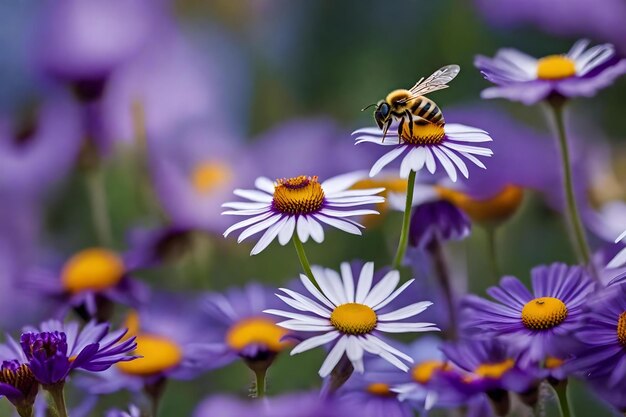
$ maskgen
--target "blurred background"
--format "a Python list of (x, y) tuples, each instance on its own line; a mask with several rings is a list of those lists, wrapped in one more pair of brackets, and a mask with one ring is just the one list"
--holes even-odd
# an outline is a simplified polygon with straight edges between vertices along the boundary
[[(156, 233), (166, 233), (157, 254), (165, 261), (135, 274), (157, 291), (191, 292), (219, 290), (257, 280), (273, 286), (295, 279), (300, 268), (292, 248), (273, 244), (259, 256), (249, 257), (250, 246), (220, 236), (232, 221), (219, 215), (221, 203), (233, 200), (233, 188), (251, 188), (256, 176), (276, 178), (305, 174), (323, 178), (369, 167), (382, 153), (367, 146), (355, 148), (349, 132), (373, 124), (371, 113), (360, 109), (383, 98), (391, 89), (407, 87), (445, 64), (460, 64), (461, 72), (448, 89), (431, 96), (444, 109), (445, 119), (477, 126), (492, 133), (495, 153), (484, 175), (508, 175), (527, 189), (522, 208), (498, 231), (497, 244), (501, 271), (527, 281), (530, 268), (541, 263), (574, 260), (560, 210), (561, 193), (555, 145), (541, 107), (528, 107), (504, 101), (482, 102), (479, 92), (489, 85), (472, 65), (476, 54), (493, 55), (499, 47), (515, 47), (537, 57), (567, 51), (577, 38), (614, 43), (619, 52), (626, 53), (626, 4), (621, 0), (531, 0), (522, 5), (510, 0), (369, 1), (227, 0), (111, 0), (103, 1), (7, 0), (0, 2), (0, 263), (1, 297), (24, 299), (18, 312), (13, 302), (0, 303), (2, 330), (11, 331), (48, 315), (45, 304), (19, 288), (22, 277), (35, 265), (59, 263), (78, 250), (103, 244), (121, 252), (138, 249)], [(593, 214), (608, 202), (623, 199), (626, 150), (623, 145), (626, 81), (622, 81), (591, 99), (572, 102), (568, 126), (575, 145), (574, 157), (581, 198)], [(374, 260), (381, 267), (389, 263), (397, 241), (402, 214), (387, 209), (380, 218), (370, 220), (363, 238), (330, 231), (324, 245), (307, 244), (310, 261), (335, 268), (346, 259)], [(163, 416), (188, 415), (200, 399), (212, 392), (247, 393), (251, 376), (243, 364), (237, 363), (193, 382), (172, 382), (163, 404)], [(480, 295), (493, 282), (485, 254), (486, 234), (477, 226), (469, 238), (448, 248), (460, 294), (467, 289)], [(317, 351), (294, 357), (283, 355), (269, 373), (270, 394), (319, 386), (317, 371), (323, 352)], [(418, 253), (412, 274), (427, 283), (430, 267), (420, 264)], [(591, 239), (596, 249), (608, 238), (597, 232)], [(125, 396), (103, 399), (103, 410)], [(583, 408), (589, 393), (573, 400)]]

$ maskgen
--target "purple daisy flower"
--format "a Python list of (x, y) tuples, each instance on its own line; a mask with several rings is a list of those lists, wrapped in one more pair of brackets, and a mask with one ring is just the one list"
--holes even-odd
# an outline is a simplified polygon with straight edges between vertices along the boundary
[(64, 316), (71, 307), (80, 315), (87, 319), (96, 318), (104, 322), (110, 317), (114, 303), (135, 306), (139, 305), (147, 299), (149, 292), (148, 287), (129, 276), (130, 266), (126, 257), (104, 248), (94, 247), (79, 251), (65, 261), (63, 265), (57, 268), (35, 267), (26, 272), (25, 283), (26, 288), (51, 297), (58, 303), (58, 317)]
[(250, 254), (256, 255), (266, 248), (277, 236), (280, 245), (286, 245), (296, 233), (301, 242), (306, 242), (310, 236), (315, 242), (320, 243), (324, 241), (324, 231), (321, 223), (326, 224), (352, 234), (361, 235), (360, 224), (348, 218), (379, 213), (374, 210), (353, 208), (359, 206), (376, 204), (384, 201), (384, 197), (375, 195), (385, 190), (383, 188), (363, 189), (348, 189), (365, 177), (364, 172), (354, 172), (334, 177), (320, 183), (317, 176), (302, 176), (280, 179), (274, 182), (265, 177), (259, 177), (255, 182), (256, 190), (234, 189), (234, 194), (251, 202), (228, 202), (221, 206), (231, 209), (221, 214), (250, 217), (234, 224), (223, 233), (226, 238), (233, 231), (244, 229), (238, 238), (238, 243), (253, 235), (265, 231)]
[(599, 90), (612, 84), (614, 80), (626, 72), (626, 60), (617, 59), (613, 45), (608, 44), (598, 45), (588, 49), (589, 40), (577, 41), (566, 55), (552, 55), (537, 59), (514, 49), (500, 49), (494, 58), (476, 56), (475, 65), (486, 79), (497, 85), (483, 91), (481, 97), (486, 98), (505, 98), (531, 105), (545, 99), (554, 94), (570, 98), (581, 96), (588, 97), (593, 96)]
[(137, 346), (133, 353), (141, 357), (131, 362), (120, 363), (104, 372), (88, 377), (81, 378), (78, 383), (89, 392), (98, 395), (111, 393), (121, 390), (137, 392), (157, 386), (167, 379), (186, 380), (194, 378), (207, 370), (221, 365), (221, 363), (210, 361), (221, 353), (221, 346), (209, 341), (217, 339), (208, 328), (202, 327), (197, 318), (196, 303), (191, 301), (189, 296), (158, 295), (135, 311), (130, 312), (125, 323), (129, 330), (128, 334), (134, 336)]
[(575, 336), (583, 345), (575, 358), (567, 363), (566, 368), (574, 370), (584, 378), (600, 381), (609, 388), (621, 385), (626, 381), (626, 284), (612, 286), (604, 290), (588, 304), (589, 310), (586, 317), (585, 324), (582, 328), (576, 331)]
[(409, 232), (409, 244), (419, 249), (425, 249), (435, 241), (443, 242), (452, 240), (453, 241), (465, 239), (471, 232), (471, 223), (466, 214), (454, 205), (447, 201), (437, 200), (439, 201), (426, 202), (415, 207), (411, 216), (411, 220)]
[(49, 189), (51, 184), (60, 179), (73, 167), (80, 149), (82, 137), (82, 129), (79, 108), (64, 95), (54, 95), (38, 106), (26, 121), (21, 123), (4, 115), (0, 116), (0, 193), (16, 198), (36, 197)]
[(210, 327), (219, 337), (217, 343), (221, 345), (223, 358), (210, 360), (228, 363), (240, 357), (250, 364), (261, 362), (271, 363), (277, 354), (293, 344), (287, 339), (289, 331), (277, 325), (277, 319), (262, 312), (264, 310), (277, 307), (282, 304), (274, 294), (274, 289), (255, 283), (251, 283), (242, 288), (232, 288), (222, 293), (210, 293), (202, 297), (201, 305), (210, 320)]
[(81, 330), (76, 322), (64, 324), (56, 320), (51, 320), (41, 324), (39, 329), (33, 328), (26, 328), (20, 339), (23, 355), (36, 379), (44, 386), (48, 386), (63, 382), (74, 368), (94, 372), (102, 372), (117, 363), (129, 361), (137, 358), (128, 354), (136, 348), (135, 338), (131, 337), (124, 339), (127, 329), (122, 329), (109, 334), (110, 324), (89, 322)]
[(258, 417), (262, 416), (258, 401), (242, 400), (231, 396), (215, 395), (204, 400), (197, 406), (193, 414), (194, 417), (211, 417), (219, 415), (221, 417)]
[(3, 360), (0, 366), (0, 396), (6, 397), (15, 407), (20, 415), (32, 415), (28, 413), (31, 411), (38, 392), (39, 384), (31, 370), (29, 365), (25, 363), (21, 363), (17, 360)]
[(287, 296), (280, 296), (283, 301), (298, 312), (269, 309), (266, 313), (290, 319), (277, 324), (291, 330), (318, 334), (301, 342), (291, 351), (292, 355), (324, 345), (333, 346), (319, 371), (321, 377), (328, 376), (345, 354), (357, 372), (364, 373), (364, 353), (377, 355), (405, 372), (410, 368), (402, 361), (413, 362), (409, 356), (387, 343), (381, 333), (400, 333), (438, 331), (433, 323), (408, 322), (404, 320), (415, 316), (427, 309), (432, 303), (427, 301), (419, 302), (398, 309), (394, 307), (391, 311), (383, 313), (383, 309), (401, 294), (414, 280), (409, 281), (397, 288), (400, 278), (398, 270), (389, 271), (376, 285), (372, 286), (374, 274), (374, 264), (370, 262), (363, 266), (356, 284), (353, 277), (354, 272), (348, 263), (341, 263), (341, 274), (333, 270), (316, 266), (312, 267), (313, 275), (320, 288), (319, 290), (304, 274), (300, 276), (302, 283), (314, 299), (288, 289), (281, 289)]
[(579, 331), (580, 321), (583, 317), (584, 307), (588, 297), (594, 290), (594, 282), (583, 267), (556, 263), (551, 265), (536, 267), (531, 272), (533, 294), (518, 279), (510, 276), (502, 278), (498, 287), (490, 287), (486, 292), (497, 301), (495, 303), (473, 295), (466, 296), (463, 301), (466, 323), (469, 329), (477, 331), (483, 336), (507, 337), (510, 343), (523, 350), (523, 361), (542, 363), (548, 355), (558, 357), (562, 354), (560, 345), (572, 331)]
[(357, 130), (351, 134), (355, 137), (356, 144), (365, 143), (371, 143), (382, 146), (390, 146), (394, 148), (378, 159), (369, 171), (370, 178), (376, 176), (382, 169), (402, 155), (404, 155), (399, 172), (400, 177), (407, 178), (411, 171), (417, 172), (425, 168), (432, 174), (436, 173), (437, 165), (442, 166), (451, 180), (456, 182), (459, 171), (465, 178), (469, 178), (469, 169), (461, 156), (481, 168), (486, 169), (485, 165), (475, 156), (489, 157), (493, 155), (492, 150), (486, 147), (473, 145), (477, 143), (489, 142), (493, 140), (486, 131), (465, 125), (450, 123), (441, 126), (424, 121), (425, 122), (414, 122), (412, 136), (403, 131), (401, 138), (397, 130), (397, 125), (391, 126), (385, 136), (381, 128), (366, 128)]

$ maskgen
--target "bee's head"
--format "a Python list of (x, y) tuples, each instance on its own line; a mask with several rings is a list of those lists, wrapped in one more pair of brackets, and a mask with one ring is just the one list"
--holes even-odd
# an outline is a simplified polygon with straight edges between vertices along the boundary
[(382, 129), (384, 124), (388, 121), (391, 115), (391, 108), (388, 103), (384, 102), (379, 103), (374, 113), (375, 120), (379, 128)]

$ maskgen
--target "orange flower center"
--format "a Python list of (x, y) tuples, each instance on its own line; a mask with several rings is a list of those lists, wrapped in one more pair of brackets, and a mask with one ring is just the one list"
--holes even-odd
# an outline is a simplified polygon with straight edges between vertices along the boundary
[(537, 77), (541, 79), (551, 80), (555, 80), (567, 78), (576, 75), (576, 69), (575, 62), (566, 56), (560, 55), (551, 55), (543, 58), (539, 59), (537, 69)]
[(511, 217), (520, 206), (523, 200), (523, 188), (512, 185), (507, 185), (493, 197), (485, 199), (476, 199), (462, 192), (438, 186), (436, 188), (438, 195), (443, 199), (453, 204), (461, 209), (475, 222), (497, 221), (503, 221)]
[(310, 177), (304, 176), (293, 177), (295, 178), (282, 179), (278, 179), (274, 191), (272, 204), (275, 209), (283, 213), (290, 214), (306, 214), (315, 212), (321, 209), (323, 205), (325, 195), (317, 176)]
[(451, 369), (449, 364), (439, 360), (427, 360), (415, 365), (413, 368), (411, 373), (413, 380), (421, 384), (425, 384), (429, 382), (433, 376), (437, 371)]
[(617, 329), (617, 336), (618, 340), (621, 345), (626, 346), (626, 311), (622, 313), (621, 313), (618, 320)]
[(501, 378), (503, 374), (510, 370), (514, 365), (514, 360), (509, 358), (501, 362), (493, 363), (488, 363), (479, 365), (474, 371), (475, 374), (480, 377), (496, 379)]
[(413, 145), (435, 145), (441, 143), (445, 137), (444, 126), (421, 120), (416, 121), (412, 121), (412, 132), (408, 124), (404, 124), (402, 130), (401, 135), (403, 142)]
[(230, 181), (232, 177), (232, 171), (228, 165), (220, 162), (213, 162), (209, 161), (198, 164), (191, 173), (191, 181), (194, 188), (199, 194), (206, 195), (219, 188)]
[(141, 357), (131, 361), (121, 362), (117, 364), (118, 368), (123, 372), (131, 375), (148, 376), (158, 374), (173, 368), (181, 363), (183, 355), (181, 347), (173, 341), (165, 337), (149, 334), (141, 334), (136, 337), (137, 347), (134, 353)]
[(377, 321), (377, 316), (373, 309), (366, 305), (358, 303), (347, 303), (336, 307), (331, 314), (330, 321), (333, 326), (345, 334), (357, 335), (361, 335), (369, 333), (376, 327)]
[(367, 386), (366, 391), (371, 394), (381, 396), (391, 396), (395, 394), (391, 391), (391, 390), (389, 385), (384, 383), (372, 383)]
[(566, 319), (568, 312), (566, 305), (559, 299), (552, 297), (540, 297), (530, 301), (523, 307), (521, 315), (522, 322), (528, 329), (535, 330), (544, 330), (552, 328), (560, 324)]
[(113, 287), (119, 283), (125, 272), (123, 261), (115, 252), (101, 248), (90, 248), (77, 253), (66, 262), (61, 273), (61, 279), (63, 287), (68, 291), (72, 293), (76, 293), (87, 290), (98, 291), (104, 290)]
[(272, 321), (266, 318), (248, 318), (235, 323), (228, 331), (226, 337), (227, 344), (234, 350), (239, 351), (252, 344), (258, 344), (266, 346), (270, 351), (279, 352), (291, 343), (280, 340), (289, 332), (278, 326)]

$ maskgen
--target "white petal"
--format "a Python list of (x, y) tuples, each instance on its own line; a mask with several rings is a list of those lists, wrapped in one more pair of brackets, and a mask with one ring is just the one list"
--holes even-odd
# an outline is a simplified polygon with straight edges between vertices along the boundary
[(431, 151), (432, 150), (444, 168), (450, 178), (453, 182), (457, 182), (457, 172), (455, 167), (446, 155), (445, 153), (440, 150), (436, 147), (432, 147)]
[[(398, 141), (393, 139), (393, 137), (388, 134), (386, 138), (392, 138), (392, 140), (388, 140), (382, 141), (382, 134), (376, 137), (363, 136), (359, 136), (355, 138), (355, 145), (358, 145), (362, 143), (373, 143), (377, 145), (384, 146), (398, 146)], [(397, 132), (394, 137), (397, 138)]]
[(220, 214), (223, 215), (249, 216), (254, 216), (260, 214), (266, 213), (270, 209), (267, 205), (263, 208), (257, 209), (247, 209), (229, 210), (221, 212)]
[(314, 241), (318, 243), (322, 243), (324, 239), (324, 232), (322, 226), (312, 217), (307, 217), (307, 219), (309, 227), (309, 231), (311, 236)]
[(352, 172), (333, 177), (322, 182), (321, 186), (325, 194), (333, 193), (341, 191), (346, 190), (359, 181), (367, 178), (367, 172), (363, 171), (355, 171), (357, 172)]
[(333, 199), (338, 198), (349, 197), (370, 196), (384, 191), (386, 189), (383, 187), (377, 187), (379, 188), (358, 189), (352, 190), (348, 190), (332, 193), (325, 193), (328, 199)]
[(453, 151), (445, 147), (440, 147), (439, 149), (445, 153), (459, 169), (465, 178), (469, 178), (469, 171), (466, 165), (460, 157), (456, 155)]
[(355, 336), (348, 336), (346, 352), (348, 358), (354, 366), (354, 370), (359, 373), (364, 373), (363, 358), (363, 349), (359, 341), (359, 337)]
[(581, 76), (586, 74), (604, 63), (615, 54), (615, 48), (609, 44), (595, 46), (584, 52), (575, 62), (576, 65), (577, 75)]
[(265, 192), (273, 195), (273, 194), (275, 190), (275, 186), (274, 182), (269, 179), (265, 177), (260, 177), (255, 180), (255, 187)]
[(424, 332), (431, 331), (439, 331), (440, 329), (436, 327), (435, 323), (378, 323), (376, 329), (383, 332), (392, 333)]
[(417, 152), (417, 148), (413, 148), (415, 149), (410, 150), (404, 157), (401, 163), (400, 170), (400, 177), (404, 178), (408, 177), (411, 170), (414, 170), (412, 164), (412, 156)]
[[(305, 274), (300, 274), (300, 279), (303, 284), (308, 291), (316, 298), (321, 302), (333, 311), (336, 306), (331, 303), (314, 285)], [(316, 278), (314, 274), (315, 279)]]
[(372, 343), (378, 345), (381, 349), (401, 358), (410, 363), (414, 363), (413, 358), (393, 347), (382, 340), (370, 334), (366, 334), (365, 338)]
[(422, 302), (415, 303), (395, 311), (378, 316), (378, 321), (390, 321), (401, 320), (410, 317), (414, 316), (422, 312), (434, 303), (427, 301)]
[(374, 177), (376, 175), (386, 166), (394, 160), (404, 152), (408, 148), (405, 146), (398, 146), (397, 148), (392, 150), (384, 155), (375, 162), (370, 171), (369, 174), (370, 177)]
[(321, 215), (322, 214), (314, 214), (313, 216), (317, 219), (329, 225), (346, 232), (352, 234), (361, 235), (361, 232), (358, 227), (347, 221)]
[(264, 313), (297, 320), (302, 322), (302, 324), (330, 325), (330, 323), (328, 319), (316, 317), (308, 315), (293, 312), (274, 309), (268, 309), (262, 311)]
[(313, 265), (312, 270), (313, 274), (323, 294), (335, 305), (339, 305), (345, 303), (342, 302), (343, 288), (340, 292), (336, 291), (335, 286), (332, 281), (327, 275), (325, 270), (319, 266)]
[(396, 270), (392, 270), (387, 273), (380, 281), (369, 293), (363, 302), (365, 304), (369, 306), (374, 306), (378, 304), (388, 297), (392, 294), (398, 284), (400, 279), (400, 273)]
[(377, 345), (372, 343), (371, 341), (365, 339), (361, 339), (364, 348), (369, 352), (378, 355), (390, 363), (402, 370), (406, 372), (409, 368), (402, 362), (397, 358)]
[(463, 152), (461, 152), (461, 156), (462, 155), (469, 160), (479, 167), (483, 169), (486, 169), (486, 166), (478, 159), (474, 156), (469, 153)]
[(456, 123), (447, 123), (444, 128), (447, 135), (452, 134), (452, 135), (459, 134), (484, 134), (489, 135), (485, 130), (470, 126), (462, 124)]
[(293, 235), (294, 230), (296, 221), (294, 216), (290, 216), (285, 224), (280, 231), (278, 235), (278, 239), (280, 244), (284, 246), (290, 241)]
[(299, 302), (304, 306), (310, 311), (323, 317), (329, 318), (332, 312), (315, 301), (303, 295), (289, 289), (285, 288), (279, 288), (280, 291), (282, 291), (293, 298), (295, 300)]
[(572, 47), (567, 54), (567, 55), (570, 59), (575, 60), (582, 54), (589, 44), (591, 42), (587, 39), (581, 39), (577, 41), (576, 41)]
[(258, 223), (251, 226), (243, 231), (239, 236), (237, 240), (239, 244), (240, 243), (247, 238), (266, 229), (267, 229), (276, 223), (281, 219), (281, 214), (276, 214), (271, 217)]
[(256, 190), (235, 189), (233, 192), (236, 195), (256, 202), (271, 203), (273, 198), (272, 195)]
[(337, 342), (333, 348), (332, 348), (319, 371), (319, 375), (323, 378), (329, 375), (337, 364), (343, 355), (345, 351), (347, 343), (347, 337), (343, 335)]
[(363, 303), (370, 290), (373, 278), (374, 270), (374, 266), (373, 262), (367, 262), (363, 267), (361, 271), (357, 285), (357, 287), (355, 299), (356, 303)]
[(337, 217), (341, 218), (345, 217), (358, 216), (374, 214), (379, 214), (379, 212), (374, 210), (365, 209), (349, 210), (339, 211), (341, 210), (334, 210), (325, 208), (320, 211), (321, 215), (322, 214), (333, 217)]
[(623, 248), (619, 253), (615, 255), (611, 261), (607, 264), (606, 268), (611, 269), (619, 267), (625, 264), (626, 262), (626, 248)]
[(231, 226), (224, 232), (223, 236), (226, 237), (234, 231), (239, 229), (256, 223), (260, 221), (265, 219), (274, 214), (272, 211), (257, 216), (238, 222)]
[(340, 331), (332, 331), (325, 334), (317, 336), (312, 337), (298, 344), (290, 353), (290, 355), (293, 355), (321, 346), (334, 340), (340, 335)]
[(289, 320), (285, 321), (276, 323), (279, 326), (287, 329), (296, 331), (317, 332), (323, 332), (337, 330), (331, 325), (326, 325), (326, 326), (304, 323), (297, 320)]
[(309, 227), (308, 222), (305, 216), (300, 215), (297, 219), (297, 231), (298, 237), (302, 243), (304, 243), (308, 240), (309, 236)]
[(411, 164), (413, 168), (413, 170), (417, 172), (418, 171), (422, 169), (426, 161), (426, 151), (425, 147), (417, 147), (413, 153), (412, 152)]
[(225, 208), (230, 208), (238, 210), (252, 210), (265, 208), (269, 208), (268, 203), (246, 202), (228, 202), (221, 205)]
[(349, 263), (343, 262), (340, 266), (342, 278), (344, 289), (348, 302), (353, 303), (355, 300), (355, 293), (354, 282), (353, 278), (352, 269)]
[(410, 284), (414, 282), (414, 279), (411, 279), (408, 281), (399, 288), (395, 290), (393, 294), (392, 294), (386, 299), (377, 305), (373, 306), (372, 305), (372, 309), (377, 310), (381, 309), (387, 305), (403, 292)]
[(426, 147), (423, 147), (424, 151), (425, 149), (426, 160), (425, 162), (427, 170), (432, 174), (436, 171), (436, 165), (433, 154), (432, 153), (430, 149)]
[(436, 404), (438, 397), (438, 395), (436, 391), (428, 390), (426, 394), (425, 402), (424, 407), (427, 411), (431, 409)]
[(614, 242), (617, 243), (626, 237), (626, 230), (620, 234), (615, 240)]
[(450, 142), (446, 142), (442, 145), (460, 152), (466, 152), (472, 154), (480, 155), (485, 156), (492, 156), (494, 152), (490, 149), (482, 147), (473, 146)]

